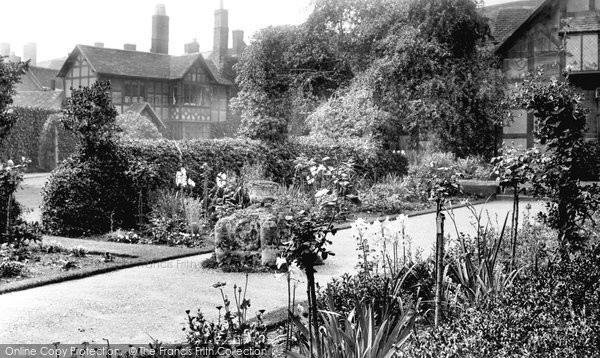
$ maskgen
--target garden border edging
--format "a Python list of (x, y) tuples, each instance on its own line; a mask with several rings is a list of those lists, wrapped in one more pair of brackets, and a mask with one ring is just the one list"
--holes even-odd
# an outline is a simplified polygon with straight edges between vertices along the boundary
[(145, 258), (136, 256), (137, 260), (107, 267), (97, 268), (89, 268), (76, 271), (69, 271), (47, 277), (41, 277), (22, 280), (7, 284), (0, 288), (0, 295), (12, 292), (21, 291), (48, 285), (86, 278), (107, 273), (130, 268), (194, 256), (207, 254), (213, 252), (214, 248), (206, 248), (197, 250), (189, 250), (191, 252), (168, 255), (160, 257)]

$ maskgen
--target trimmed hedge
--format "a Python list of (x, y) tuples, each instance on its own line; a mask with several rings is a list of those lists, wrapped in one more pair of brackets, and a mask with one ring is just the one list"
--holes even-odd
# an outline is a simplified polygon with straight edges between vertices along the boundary
[[(355, 162), (357, 171), (362, 176), (373, 179), (392, 172), (402, 175), (406, 173), (408, 164), (406, 158), (400, 154), (380, 152), (374, 145), (356, 140), (340, 141), (309, 137), (303, 138), (293, 138), (282, 146), (244, 139), (227, 139), (176, 141), (169, 140), (147, 141), (120, 141), (114, 154), (85, 162), (77, 156), (65, 162), (53, 172), (43, 192), (43, 202), (42, 221), (47, 231), (61, 235), (77, 235), (102, 233), (114, 228), (135, 228), (138, 203), (141, 193), (146, 194), (158, 188), (175, 188), (175, 174), (181, 167), (185, 167), (189, 176), (197, 183), (193, 194), (202, 195), (204, 175), (208, 177), (210, 186), (214, 185), (214, 179), (219, 172), (234, 172), (239, 174), (244, 165), (262, 165), (267, 177), (275, 182), (290, 184), (294, 175), (294, 161), (298, 156), (315, 157), (330, 157), (345, 161), (351, 159)], [(145, 213), (149, 209), (145, 201)], [(206, 162), (208, 169), (202, 167)]]

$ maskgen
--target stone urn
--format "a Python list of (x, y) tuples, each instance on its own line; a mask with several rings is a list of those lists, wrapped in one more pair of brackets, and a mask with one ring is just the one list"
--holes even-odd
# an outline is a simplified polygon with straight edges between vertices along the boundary
[(275, 201), (277, 197), (277, 193), (279, 189), (279, 185), (275, 182), (264, 180), (256, 180), (248, 182), (247, 187), (249, 198), (251, 203), (256, 204), (266, 204), (271, 203)]
[(481, 197), (487, 197), (498, 194), (500, 189), (498, 182), (491, 180), (459, 180), (458, 182), (464, 194), (473, 195)]

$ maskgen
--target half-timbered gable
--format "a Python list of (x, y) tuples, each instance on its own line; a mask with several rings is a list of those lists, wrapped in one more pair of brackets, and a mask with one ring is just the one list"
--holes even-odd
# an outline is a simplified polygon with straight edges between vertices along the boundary
[[(493, 32), (497, 40), (496, 54), (503, 60), (503, 73), (509, 84), (509, 88), (515, 89), (515, 83), (521, 81), (527, 73), (533, 73), (543, 69), (543, 80), (561, 79), (563, 71), (569, 71), (569, 80), (584, 93), (586, 106), (590, 109), (587, 126), (587, 135), (589, 139), (597, 140), (599, 136), (600, 62), (600, 54), (598, 50), (600, 41), (600, 0), (530, 0), (504, 4), (490, 7), (486, 11), (491, 18)], [(514, 122), (503, 130), (505, 141), (528, 147), (533, 146), (534, 115), (521, 110), (514, 110)]]
[(90, 46), (77, 45), (58, 75), (63, 78), (65, 88), (91, 85), (95, 80), (107, 80), (111, 82), (112, 101), (119, 113), (123, 113), (131, 109), (134, 105), (147, 104), (161, 121), (167, 126), (170, 137), (174, 139), (193, 138), (212, 138), (212, 124), (227, 121), (227, 112), (229, 88), (234, 84), (221, 76), (213, 63), (207, 61), (198, 53), (181, 56), (172, 56), (164, 54), (103, 48)]

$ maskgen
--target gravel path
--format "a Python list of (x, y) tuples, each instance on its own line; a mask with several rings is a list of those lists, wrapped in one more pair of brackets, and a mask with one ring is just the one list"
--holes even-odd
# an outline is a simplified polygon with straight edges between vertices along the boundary
[[(85, 341), (103, 343), (102, 339), (107, 338), (112, 343), (142, 344), (149, 342), (151, 336), (165, 342), (181, 341), (184, 337), (185, 310), (202, 308), (209, 317), (215, 317), (217, 312), (214, 307), (221, 304), (219, 292), (211, 286), (214, 282), (223, 281), (228, 283), (226, 290), (231, 293), (233, 283), (244, 284), (244, 274), (226, 273), (202, 269), (201, 263), (209, 255), (200, 255), (187, 258), (122, 270), (98, 276), (0, 295), (0, 343), (50, 343), (56, 341), (75, 344)], [(248, 287), (252, 314), (262, 308), (268, 311), (284, 306), (287, 299), (286, 282), (272, 274), (251, 274)], [(328, 259), (325, 265), (318, 269), (317, 279), (323, 283), (346, 272), (353, 272), (357, 263), (354, 241), (350, 230), (342, 230), (336, 235), (332, 249), (337, 255)], [(424, 257), (430, 252), (435, 236), (435, 221), (434, 214), (409, 218), (407, 232), (414, 238), (412, 246), (424, 248)], [(500, 222), (513, 203), (508, 201), (496, 201), (483, 206), (493, 217), (497, 215)], [(461, 224), (459, 231), (472, 232), (470, 214), (465, 208), (456, 210), (457, 219)], [(532, 213), (542, 209), (542, 204), (532, 202)], [(303, 287), (298, 289), (298, 299), (304, 299)]]
[(15, 193), (15, 197), (18, 202), (23, 205), (26, 210), (23, 216), (26, 221), (40, 221), (41, 213), (40, 206), (42, 202), (41, 191), (51, 173), (28, 173), (24, 175), (24, 179), (20, 186), (20, 189)]

